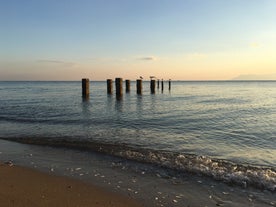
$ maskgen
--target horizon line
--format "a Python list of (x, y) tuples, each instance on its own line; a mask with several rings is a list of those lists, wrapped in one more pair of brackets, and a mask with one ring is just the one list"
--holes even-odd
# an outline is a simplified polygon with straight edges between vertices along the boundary
[[(182, 82), (180, 81), (187, 82), (227, 82), (225, 81), (231, 82), (252, 81), (252, 82), (257, 81), (268, 81), (266, 82), (272, 81), (276, 81), (276, 79), (266, 80), (268, 79), (238, 79), (240, 80), (234, 79), (229, 79), (221, 80), (217, 79), (203, 80), (185, 80), (175, 79), (177, 80), (169, 79), (164, 79), (162, 80), (164, 81), (168, 81), (170, 80), (176, 82)], [(81, 79), (77, 80), (0, 80), (0, 82), (75, 82), (83, 80)], [(102, 82), (107, 80), (108, 79), (102, 80), (97, 80), (89, 79), (88, 77), (89, 81)], [(122, 79), (124, 80), (128, 80), (132, 81), (141, 80), (139, 79), (134, 79), (136, 80), (128, 79)], [(143, 81), (150, 81), (150, 79), (143, 79)], [(157, 79), (155, 79), (155, 80), (159, 80)], [(161, 81), (162, 79), (159, 79)], [(114, 79), (115, 81), (115, 78)]]

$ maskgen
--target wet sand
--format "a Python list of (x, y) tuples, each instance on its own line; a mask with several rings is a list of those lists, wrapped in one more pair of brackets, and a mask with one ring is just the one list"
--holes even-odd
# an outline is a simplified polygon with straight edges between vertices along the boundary
[(65, 148), (56, 148), (41, 146), (21, 144), (14, 142), (0, 140), (0, 164), (9, 160), (17, 166), (0, 165), (0, 206), (93, 206), (120, 206), (169, 207), (213, 207), (217, 206), (230, 207), (250, 206), (259, 207), (266, 207), (276, 206), (275, 192), (265, 191), (225, 184), (203, 176), (187, 173), (175, 174), (174, 171), (144, 163), (134, 162), (116, 157), (112, 157), (97, 153), (76, 150)]
[(106, 191), (104, 189), (69, 178), (51, 175), (27, 168), (16, 166), (12, 166), (12, 164), (6, 164), (0, 163), (0, 200), (1, 206), (9, 207), (14, 206), (21, 207), (28, 206), (47, 207), (45, 206), (62, 207), (80, 206), (84, 207), (87, 206), (92, 207), (96, 206), (107, 207), (126, 207), (130, 206), (137, 207), (142, 206), (135, 201), (121, 195)]

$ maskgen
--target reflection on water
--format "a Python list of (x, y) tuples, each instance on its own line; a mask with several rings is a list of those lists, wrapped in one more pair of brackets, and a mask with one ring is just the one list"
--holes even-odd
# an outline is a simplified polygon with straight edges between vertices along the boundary
[(85, 102), (89, 102), (90, 98), (90, 96), (88, 95), (84, 96), (82, 96), (82, 101)]
[(123, 97), (121, 96), (117, 97), (119, 96), (116, 96), (115, 109), (116, 112), (123, 112)]
[(142, 118), (143, 108), (143, 96), (141, 95), (137, 95), (136, 100), (136, 114), (138, 119), (141, 119)]
[(117, 101), (121, 101), (123, 99), (123, 95), (121, 94), (116, 94), (116, 99)]
[[(106, 82), (95, 82), (90, 92), (90, 98), (80, 100), (80, 86), (78, 82), (33, 82), (5, 83), (1, 82), (0, 99), (0, 137), (20, 136), (31, 137), (66, 137), (90, 140), (101, 140), (107, 142), (118, 142), (130, 145), (137, 145), (158, 150), (166, 150), (174, 152), (184, 152), (211, 156), (219, 158), (264, 165), (276, 166), (275, 154), (276, 124), (276, 82), (174, 82), (171, 90), (161, 90), (162, 82), (154, 94), (150, 94), (150, 85), (147, 81), (141, 95), (131, 88), (131, 92), (119, 97), (114, 94), (107, 95)], [(167, 83), (164, 83), (164, 89), (167, 89)], [(249, 157), (245, 152), (252, 152)]]
[(88, 120), (91, 115), (90, 109), (91, 105), (90, 107), (91, 104), (89, 99), (85, 98), (85, 100), (83, 97), (83, 100), (81, 104), (82, 108), (82, 117), (84, 117), (84, 120)]

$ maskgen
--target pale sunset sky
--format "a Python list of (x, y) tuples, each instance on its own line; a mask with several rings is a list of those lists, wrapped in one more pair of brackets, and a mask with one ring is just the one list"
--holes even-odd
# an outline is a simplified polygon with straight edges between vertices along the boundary
[(134, 80), (141, 76), (148, 80), (151, 75), (160, 78), (178, 80), (230, 80), (234, 78), (251, 79), (276, 79), (276, 0), (0, 0), (0, 80), (79, 80), (84, 77), (93, 80), (104, 80), (117, 77)]

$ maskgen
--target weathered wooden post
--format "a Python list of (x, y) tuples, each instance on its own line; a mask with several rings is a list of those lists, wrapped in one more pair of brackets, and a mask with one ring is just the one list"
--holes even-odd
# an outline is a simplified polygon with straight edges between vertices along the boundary
[(82, 94), (83, 98), (88, 98), (89, 96), (89, 79), (87, 79), (83, 78), (82, 81)]
[(171, 90), (171, 79), (169, 79), (169, 90)]
[(159, 89), (160, 80), (158, 78), (157, 83), (157, 88)]
[(151, 80), (150, 82), (150, 86), (151, 92), (153, 95), (155, 92), (155, 87), (156, 83), (155, 85), (156, 81), (155, 80)]
[(130, 80), (125, 80), (126, 93), (129, 93), (130, 91)]
[(117, 98), (118, 97), (122, 96), (123, 93), (122, 92), (123, 87), (122, 86), (122, 82), (123, 82), (122, 78), (117, 78), (115, 79), (116, 93)]
[(142, 80), (141, 79), (137, 79), (136, 81), (137, 93), (138, 94), (142, 94)]
[(108, 94), (112, 94), (113, 90), (112, 81), (112, 79), (107, 79), (107, 92)]
[(164, 82), (162, 78), (161, 85), (161, 89), (163, 92), (164, 88)]

